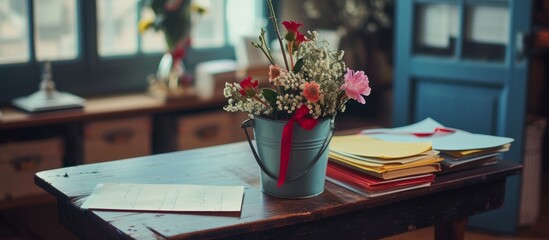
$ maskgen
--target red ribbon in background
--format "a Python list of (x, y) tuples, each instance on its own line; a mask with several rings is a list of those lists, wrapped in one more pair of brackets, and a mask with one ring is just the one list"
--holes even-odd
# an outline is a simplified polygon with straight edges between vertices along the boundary
[(278, 180), (278, 187), (280, 187), (285, 181), (288, 168), (293, 136), (294, 123), (296, 122), (304, 129), (308, 130), (312, 130), (317, 124), (318, 120), (313, 118), (307, 117), (309, 110), (306, 105), (302, 105), (299, 109), (297, 109), (294, 116), (288, 120), (283, 129), (282, 137), (281, 141), (280, 164)]

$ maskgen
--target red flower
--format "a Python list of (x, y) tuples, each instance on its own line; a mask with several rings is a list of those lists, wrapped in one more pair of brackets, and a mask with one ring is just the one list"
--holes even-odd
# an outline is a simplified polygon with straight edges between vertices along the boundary
[(240, 94), (244, 97), (248, 96), (252, 97), (255, 96), (257, 87), (258, 87), (258, 80), (253, 81), (251, 76), (248, 76), (248, 77), (241, 81), (240, 84), (241, 88), (239, 91)]
[(294, 44), (294, 51), (298, 49), (301, 44), (302, 43), (308, 41), (307, 37), (299, 32), (297, 32), (297, 36)]
[(184, 48), (182, 47), (184, 46), (177, 46), (171, 53), (173, 61), (176, 62), (184, 58), (186, 53)]
[(296, 38), (298, 34), (298, 28), (303, 25), (303, 24), (291, 21), (283, 21), (282, 24), (283, 24), (287, 31), (285, 38), (288, 41), (294, 41)]
[(299, 27), (303, 25), (303, 24), (292, 21), (283, 21), (282, 23), (285, 27), (288, 32), (297, 32)]
[(184, 58), (186, 54), (186, 50), (185, 49), (189, 46), (190, 46), (191, 41), (189, 37), (185, 40), (179, 41), (171, 53), (173, 61), (173, 62), (177, 62)]

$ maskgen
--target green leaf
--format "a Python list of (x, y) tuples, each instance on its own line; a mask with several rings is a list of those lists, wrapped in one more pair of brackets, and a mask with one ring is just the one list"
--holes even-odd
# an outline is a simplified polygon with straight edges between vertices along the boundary
[(303, 58), (299, 58), (301, 59), (298, 59), (294, 66), (293, 71), (294, 73), (298, 73), (300, 71), (304, 64), (304, 62)]
[(269, 104), (274, 108), (276, 107), (276, 104), (278, 93), (272, 89), (264, 88), (266, 89), (262, 89), (262, 94)]

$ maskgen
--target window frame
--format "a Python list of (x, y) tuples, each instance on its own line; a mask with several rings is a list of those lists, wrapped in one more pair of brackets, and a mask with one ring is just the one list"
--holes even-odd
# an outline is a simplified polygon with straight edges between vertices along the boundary
[[(58, 91), (67, 92), (83, 97), (128, 93), (133, 92), (145, 92), (147, 87), (147, 76), (155, 72), (163, 53), (145, 53), (140, 51), (136, 54), (112, 57), (99, 57), (97, 42), (96, 0), (76, 0), (78, 35), (78, 54), (76, 59), (52, 61), (52, 75)], [(24, 63), (0, 64), (0, 105), (9, 105), (13, 99), (17, 97), (27, 96), (38, 90), (41, 79), (42, 63), (37, 61), (35, 56), (34, 21), (34, 7), (33, 0), (27, 0), (29, 27), (29, 61)], [(197, 63), (215, 59), (235, 59), (235, 52), (233, 46), (229, 45), (227, 29), (227, 21), (225, 21), (225, 42), (222, 47), (210, 48), (190, 48), (184, 62), (188, 71), (192, 73)], [(268, 8), (265, 3), (264, 12), (268, 17)], [(274, 0), (272, 4), (278, 5), (279, 0)], [(270, 26), (268, 32), (273, 33)]]

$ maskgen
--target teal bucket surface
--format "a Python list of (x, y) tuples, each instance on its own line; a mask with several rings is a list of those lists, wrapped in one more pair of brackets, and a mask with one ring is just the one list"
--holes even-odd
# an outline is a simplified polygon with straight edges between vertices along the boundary
[[(311, 130), (303, 129), (299, 124), (295, 123), (294, 126), (291, 150), (286, 179), (283, 185), (279, 187), (277, 186), (278, 180), (270, 176), (261, 170), (260, 178), (262, 191), (269, 195), (282, 198), (306, 198), (316, 196), (320, 194), (324, 191), (324, 185), (328, 156), (328, 146), (332, 133), (332, 120), (328, 118), (326, 119), (320, 119), (315, 127)], [(266, 171), (269, 171), (271, 176), (278, 178), (280, 163), (280, 153), (282, 133), (284, 127), (287, 122), (267, 119), (266, 118), (256, 117), (254, 120), (254, 133), (260, 164), (263, 164)], [(318, 158), (319, 158), (315, 164), (311, 165)]]

